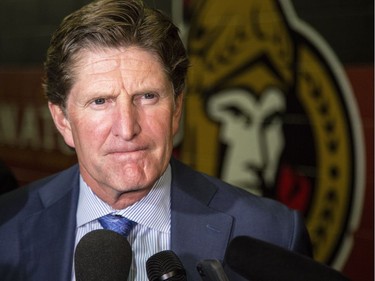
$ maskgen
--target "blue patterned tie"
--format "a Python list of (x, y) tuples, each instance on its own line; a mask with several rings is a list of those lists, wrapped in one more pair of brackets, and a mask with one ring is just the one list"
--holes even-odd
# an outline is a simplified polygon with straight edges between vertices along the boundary
[(101, 217), (98, 219), (103, 228), (106, 229), (111, 230), (120, 234), (126, 237), (128, 236), (131, 230), (136, 224), (135, 222), (128, 219), (119, 215), (108, 214), (108, 215)]

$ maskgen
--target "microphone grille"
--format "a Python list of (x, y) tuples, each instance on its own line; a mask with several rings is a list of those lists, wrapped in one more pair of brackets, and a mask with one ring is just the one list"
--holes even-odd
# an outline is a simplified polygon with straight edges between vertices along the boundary
[(186, 272), (181, 262), (177, 256), (173, 251), (167, 250), (155, 254), (148, 259), (146, 263), (147, 276), (150, 281), (161, 281), (165, 280), (174, 281), (186, 281)]
[(76, 248), (74, 261), (75, 267), (76, 281), (84, 281), (88, 280), (95, 281), (102, 281), (106, 280), (117, 281), (122, 281), (127, 279), (129, 272), (132, 259), (132, 252), (131, 247), (126, 238), (115, 232), (108, 230), (100, 229), (88, 233), (81, 239)]

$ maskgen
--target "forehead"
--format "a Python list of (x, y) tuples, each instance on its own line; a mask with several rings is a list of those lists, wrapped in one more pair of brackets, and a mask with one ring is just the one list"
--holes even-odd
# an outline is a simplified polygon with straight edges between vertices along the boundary
[(115, 93), (125, 89), (129, 94), (144, 91), (173, 92), (173, 88), (172, 83), (157, 55), (149, 51), (136, 47), (129, 47), (127, 48), (107, 48), (91, 50), (82, 50), (78, 53), (72, 70), (73, 80), (72, 87), (69, 92), (69, 97), (70, 95), (85, 97), (98, 93)]
[(137, 71), (158, 70), (162, 71), (163, 67), (157, 55), (153, 53), (137, 47), (129, 47), (127, 48), (104, 48), (92, 50), (88, 49), (81, 50), (76, 56), (75, 63), (73, 68), (78, 76), (80, 73), (89, 74), (104, 74), (116, 70), (130, 70)]

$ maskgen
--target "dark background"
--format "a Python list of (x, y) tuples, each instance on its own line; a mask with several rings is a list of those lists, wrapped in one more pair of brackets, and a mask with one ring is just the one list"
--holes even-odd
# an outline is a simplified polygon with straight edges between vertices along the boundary
[[(0, 65), (9, 64), (39, 64), (43, 61), (51, 34), (63, 17), (86, 3), (91, 1), (83, 0), (0, 0)], [(374, 0), (294, 0), (292, 2), (298, 16), (308, 23), (323, 36), (344, 64), (360, 64), (373, 63), (374, 48)], [(146, 0), (150, 5), (171, 13), (171, 0)]]

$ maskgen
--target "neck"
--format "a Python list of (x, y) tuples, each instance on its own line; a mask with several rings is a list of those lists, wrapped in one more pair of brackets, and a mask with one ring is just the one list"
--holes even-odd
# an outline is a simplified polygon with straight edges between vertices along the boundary
[(123, 192), (121, 193), (115, 192), (115, 194), (109, 194), (105, 192), (102, 191), (104, 190), (96, 190), (92, 189), (92, 190), (101, 200), (105, 202), (109, 205), (114, 209), (119, 210), (124, 209), (132, 205), (137, 202), (143, 198), (148, 194), (151, 189), (142, 189)]

